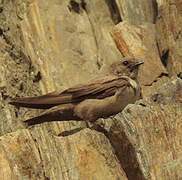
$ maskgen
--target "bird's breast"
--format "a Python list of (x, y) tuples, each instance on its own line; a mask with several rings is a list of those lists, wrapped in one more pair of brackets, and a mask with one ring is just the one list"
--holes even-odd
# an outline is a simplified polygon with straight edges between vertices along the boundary
[(127, 86), (123, 91), (121, 88), (121, 92), (119, 88), (115, 95), (115, 103), (118, 104), (118, 108), (120, 105), (120, 108), (124, 108), (126, 105), (135, 103), (135, 101), (139, 99), (140, 95), (140, 88), (137, 82), (129, 78), (129, 80), (128, 80), (130, 84), (130, 86)]

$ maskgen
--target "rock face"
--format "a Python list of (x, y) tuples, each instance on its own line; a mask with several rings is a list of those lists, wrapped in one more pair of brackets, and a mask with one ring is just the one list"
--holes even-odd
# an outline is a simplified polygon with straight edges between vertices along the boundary
[(182, 28), (182, 2), (180, 1), (175, 0), (171, 0), (166, 2), (161, 2), (159, 1), (158, 11), (158, 15), (156, 23), (157, 35), (157, 41), (161, 58), (164, 64), (167, 68), (170, 75), (171, 76), (175, 76), (175, 75), (180, 73), (182, 68), (182, 56), (181, 52), (182, 42), (181, 32)]
[[(156, 90), (156, 92), (139, 101), (134, 105), (129, 105), (119, 114), (115, 116), (115, 120), (113, 120), (108, 131), (108, 136), (114, 147), (121, 163), (129, 179), (134, 179), (138, 177), (137, 179), (181, 179), (182, 175), (181, 170), (181, 147), (182, 145), (181, 140), (182, 134), (180, 130), (182, 125), (182, 80), (179, 79), (174, 81), (167, 83)], [(130, 157), (129, 159), (122, 157)]]
[[(0, 1), (0, 130), (0, 176), (2, 180), (11, 179), (34, 179), (57, 180), (64, 179), (75, 180), (89, 179), (110, 180), (127, 179), (131, 180), (154, 179), (170, 180), (182, 178), (181, 160), (182, 146), (181, 142), (182, 102), (182, 80), (177, 78), (182, 70), (181, 51), (181, 14), (182, 0), (150, 0), (146, 1), (142, 0), (91, 0), (28, 0)], [(50, 122), (26, 128), (22, 120), (37, 115), (41, 111), (22, 108), (16, 108), (7, 104), (10, 98), (18, 96), (33, 96), (47, 93), (56, 90), (62, 90), (76, 84), (86, 81), (105, 69), (108, 65), (124, 56), (135, 56), (143, 60), (145, 64), (139, 73), (139, 82), (142, 88), (143, 99), (132, 105), (128, 105), (122, 112), (115, 116), (104, 120), (100, 118), (89, 130), (85, 122)]]

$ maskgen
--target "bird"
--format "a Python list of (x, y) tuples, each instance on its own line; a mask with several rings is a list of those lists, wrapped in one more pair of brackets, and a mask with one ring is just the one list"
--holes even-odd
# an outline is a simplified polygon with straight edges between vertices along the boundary
[(95, 122), (98, 118), (107, 118), (120, 112), (129, 104), (133, 104), (137, 100), (140, 98), (141, 93), (141, 89), (137, 79), (139, 66), (145, 63), (134, 57), (125, 57), (120, 60), (113, 63), (108, 67), (106, 71), (100, 74), (94, 78), (83, 84), (79, 84), (59, 92), (54, 92), (39, 96), (35, 97), (20, 97), (12, 98), (9, 104), (19, 107), (33, 108), (38, 109), (46, 109), (43, 113), (38, 116), (28, 119), (24, 121), (28, 126), (53, 121), (68, 121), (72, 120), (79, 121)]

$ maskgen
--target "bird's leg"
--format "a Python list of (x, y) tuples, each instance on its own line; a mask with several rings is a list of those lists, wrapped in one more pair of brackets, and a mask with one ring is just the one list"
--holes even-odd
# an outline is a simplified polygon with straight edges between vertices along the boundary
[(105, 125), (103, 121), (98, 121), (103, 119), (101, 118), (100, 117), (97, 121), (92, 121), (94, 122), (89, 121), (86, 121), (86, 127), (92, 130), (95, 130), (99, 132), (105, 132), (105, 127), (104, 129)]
[(87, 120), (85, 121), (86, 125), (86, 128), (93, 129), (94, 125), (94, 122), (91, 122)]

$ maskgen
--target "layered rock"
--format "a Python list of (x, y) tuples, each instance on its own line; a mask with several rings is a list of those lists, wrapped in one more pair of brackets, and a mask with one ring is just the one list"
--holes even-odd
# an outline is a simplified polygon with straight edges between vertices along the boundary
[[(171, 0), (128, 1), (122, 0), (111, 1), (107, 0), (53, 0), (49, 1), (35, 0), (26, 1), (22, 0), (9, 1), (0, 1), (0, 120), (0, 177), (4, 179), (104, 179), (170, 179), (181, 179), (181, 126), (182, 80), (176, 79), (182, 70), (180, 56), (181, 38), (180, 34), (181, 22), (181, 1)], [(26, 127), (21, 120), (37, 115), (40, 111), (21, 108), (15, 108), (7, 104), (10, 97), (23, 96), (34, 96), (57, 90), (62, 90), (76, 84), (84, 82), (96, 75), (110, 64), (124, 56), (135, 56), (145, 61), (145, 65), (139, 71), (139, 82), (142, 86), (143, 98), (134, 105), (128, 105), (123, 112), (114, 117), (105, 120), (99, 119), (90, 130), (84, 122), (52, 122), (30, 127)]]

